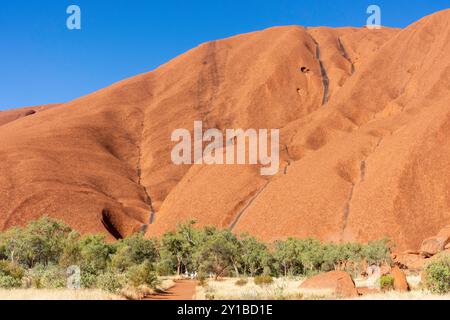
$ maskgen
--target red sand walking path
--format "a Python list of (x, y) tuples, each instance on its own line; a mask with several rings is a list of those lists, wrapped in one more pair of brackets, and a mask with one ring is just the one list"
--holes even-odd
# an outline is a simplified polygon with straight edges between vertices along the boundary
[(143, 300), (193, 300), (196, 291), (197, 281), (187, 280), (176, 280), (174, 286), (170, 288), (166, 291), (155, 295), (150, 296)]

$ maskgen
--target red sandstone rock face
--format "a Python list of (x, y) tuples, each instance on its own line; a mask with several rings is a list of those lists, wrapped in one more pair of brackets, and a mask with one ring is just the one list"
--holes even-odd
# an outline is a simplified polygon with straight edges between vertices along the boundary
[(423, 256), (427, 257), (431, 257), (445, 250), (446, 250), (446, 246), (450, 243), (450, 226), (447, 226), (440, 231), (437, 236), (428, 238), (423, 241), (421, 247), (420, 251)]
[(419, 254), (406, 253), (402, 253), (397, 255), (394, 260), (396, 264), (411, 271), (419, 271), (423, 270), (428, 260), (421, 255)]
[(392, 268), (391, 273), (394, 279), (394, 289), (397, 291), (409, 291), (409, 286), (405, 273), (398, 267), (396, 266)]
[(22, 118), (33, 115), (37, 113), (45, 111), (59, 106), (59, 104), (50, 104), (48, 105), (22, 108), (4, 111), (0, 111), (0, 126), (1, 126), (19, 119)]
[(358, 296), (358, 292), (353, 281), (351, 277), (348, 273), (339, 271), (334, 271), (326, 273), (320, 274), (304, 281), (300, 286), (301, 289), (312, 290), (331, 290), (336, 296), (341, 297), (353, 297)]
[[(148, 237), (158, 235), (189, 219), (195, 218), (200, 224), (232, 228), (236, 233), (247, 232), (267, 241), (290, 237), (313, 237), (326, 241), (368, 241), (387, 236), (394, 240), (399, 250), (418, 249), (424, 238), (433, 236), (450, 222), (450, 141), (450, 72), (449, 9), (425, 18), (403, 30), (390, 29), (374, 30), (351, 28), (336, 29), (322, 28), (278, 27), (201, 45), (153, 71), (121, 82), (95, 93), (63, 105), (27, 116), (29, 110), (0, 112), (0, 229), (22, 224), (45, 214), (62, 219), (83, 233), (108, 232), (118, 238), (146, 228)], [(179, 128), (192, 129), (194, 120), (203, 120), (205, 128), (281, 128), (282, 166), (276, 177), (261, 177), (257, 166), (177, 166), (171, 163), (170, 152), (174, 145), (170, 140), (172, 131)]]

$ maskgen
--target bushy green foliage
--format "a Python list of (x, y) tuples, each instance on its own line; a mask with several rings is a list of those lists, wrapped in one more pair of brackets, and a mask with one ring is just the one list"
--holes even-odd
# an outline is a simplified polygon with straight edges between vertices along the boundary
[(59, 263), (61, 266), (68, 267), (72, 265), (77, 265), (82, 259), (81, 253), (80, 238), (81, 238), (80, 234), (75, 231), (71, 231), (68, 235), (64, 242), (63, 250), (60, 259)]
[(239, 260), (240, 251), (239, 242), (235, 235), (228, 230), (218, 230), (214, 228), (208, 228), (200, 235), (201, 241), (199, 242), (198, 249), (194, 254), (195, 264), (200, 272), (205, 273), (210, 273), (215, 274), (216, 278), (227, 274), (232, 270), (235, 272), (236, 276), (239, 276)]
[(240, 239), (239, 251), (238, 258), (242, 272), (243, 273), (252, 277), (262, 274), (266, 271), (271, 269), (273, 262), (273, 258), (268, 248), (265, 244), (260, 242), (255, 238), (251, 236), (247, 235), (243, 235)]
[(16, 288), (21, 287), (23, 277), (25, 273), (21, 267), (15, 263), (4, 261), (0, 261), (0, 288), (10, 289), (11, 288)]
[(14, 228), (4, 233), (0, 239), (0, 246), (3, 256), (12, 261), (31, 268), (38, 264), (46, 265), (59, 262), (60, 257), (64, 249), (64, 245), (68, 235), (72, 230), (63, 223), (45, 216), (40, 219), (32, 222), (25, 228)]
[(133, 265), (138, 265), (147, 262), (153, 265), (157, 262), (159, 257), (157, 240), (153, 239), (149, 240), (144, 238), (142, 234), (133, 235), (123, 240), (118, 241), (115, 246), (115, 253), (111, 259), (111, 267), (118, 272), (124, 272)]
[(198, 246), (200, 245), (199, 232), (194, 229), (195, 221), (189, 221), (188, 223), (179, 225), (175, 232), (168, 232), (162, 236), (160, 255), (166, 266), (171, 264), (175, 266), (177, 275), (179, 275), (184, 272), (194, 269), (193, 262), (193, 256)]
[(108, 292), (115, 293), (117, 293), (123, 288), (126, 281), (125, 280), (124, 275), (115, 273), (110, 271), (102, 274), (97, 277), (97, 284), (96, 282), (98, 288)]
[(25, 279), (25, 287), (32, 287), (38, 289), (54, 289), (65, 288), (67, 285), (67, 278), (65, 269), (57, 265), (36, 265), (34, 268), (30, 269), (26, 272)]
[(390, 251), (386, 240), (372, 242), (365, 245), (356, 243), (330, 244), (325, 244), (313, 239), (308, 239), (302, 240), (290, 238), (285, 241), (279, 241), (275, 243), (274, 257), (278, 268), (278, 273), (285, 276), (292, 275), (311, 275), (321, 271), (325, 272), (335, 270), (344, 270), (353, 273), (358, 273), (361, 262), (364, 260), (372, 264), (382, 265), (385, 262), (390, 262)]
[(394, 279), (392, 275), (384, 275), (380, 277), (380, 286), (381, 290), (386, 291), (393, 290), (394, 288)]
[[(297, 239), (291, 238), (271, 244), (266, 244), (249, 235), (236, 236), (229, 230), (221, 230), (213, 227), (195, 228), (195, 220), (179, 225), (175, 231), (164, 234), (160, 240), (146, 238), (140, 233), (115, 242), (107, 242), (104, 235), (90, 235), (82, 236), (59, 221), (44, 217), (23, 228), (14, 228), (0, 234), (0, 286), (11, 288), (22, 286), (40, 288), (61, 288), (67, 284), (67, 267), (78, 266), (81, 271), (81, 287), (86, 288), (100, 288), (112, 292), (116, 292), (125, 287), (155, 287), (157, 283), (157, 275), (169, 275), (187, 273), (197, 273), (199, 278), (207, 275), (216, 277), (229, 276), (253, 276), (259, 284), (270, 283), (271, 276), (288, 276), (309, 275), (323, 271), (337, 270), (356, 271), (362, 261), (380, 265), (385, 262), (389, 262), (390, 252), (388, 242), (384, 240), (372, 242), (365, 245), (352, 243), (340, 244), (326, 244), (314, 239)], [(440, 265), (430, 267), (431, 280), (445, 278), (445, 268)], [(442, 286), (437, 286), (438, 290), (444, 290)], [(237, 286), (245, 281), (239, 280)]]
[(147, 286), (151, 288), (155, 288), (158, 284), (158, 279), (156, 273), (152, 269), (150, 262), (145, 262), (139, 265), (134, 265), (129, 268), (126, 274), (127, 283), (133, 287), (137, 288), (141, 286)]
[(442, 254), (432, 262), (428, 264), (425, 270), (426, 281), (425, 282), (427, 288), (432, 292), (438, 294), (445, 294), (450, 293), (450, 255), (446, 253)]
[(108, 265), (110, 256), (114, 251), (113, 245), (107, 243), (104, 235), (89, 235), (80, 239), (79, 243), (80, 249), (80, 260), (79, 262), (83, 270), (88, 270), (93, 273), (96, 274), (100, 273), (106, 270)]
[(391, 261), (390, 253), (392, 248), (392, 244), (390, 243), (389, 239), (386, 238), (376, 241), (369, 242), (367, 245), (362, 246), (361, 255), (362, 253), (362, 258), (366, 259), (367, 263), (371, 265), (374, 264), (380, 265), (385, 264), (389, 264), (393, 261)]
[(0, 288), (6, 289), (19, 288), (21, 287), (22, 282), (19, 280), (14, 278), (14, 277), (6, 275), (1, 275), (0, 273)]

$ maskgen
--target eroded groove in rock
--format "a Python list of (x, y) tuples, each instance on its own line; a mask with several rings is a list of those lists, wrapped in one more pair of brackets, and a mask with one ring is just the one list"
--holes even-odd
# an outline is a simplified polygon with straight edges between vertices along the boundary
[(153, 205), (152, 200), (149, 193), (147, 189), (142, 183), (142, 172), (140, 166), (141, 160), (140, 147), (139, 150), (139, 161), (137, 170), (138, 178), (138, 183), (144, 191), (145, 199), (144, 198), (145, 203), (149, 206), (150, 214), (149, 220), (149, 224), (153, 224), (155, 216), (155, 211)]
[(236, 226), (240, 219), (246, 211), (262, 193), (267, 187), (270, 183), (270, 181), (267, 181), (261, 189), (252, 197), (249, 200), (243, 208), (239, 211), (234, 220), (230, 225), (229, 229), (232, 231)]
[(204, 123), (207, 124), (208, 122), (208, 115), (212, 112), (213, 108), (213, 104), (219, 92), (220, 80), (219, 70), (218, 66), (217, 57), (217, 41), (212, 41), (208, 44), (208, 48), (205, 55), (203, 60), (204, 68), (199, 74), (197, 82), (197, 106), (198, 110), (202, 110), (202, 114), (200, 115)]
[[(350, 191), (348, 200), (344, 208), (343, 217), (343, 225), (341, 237), (341, 241), (342, 241), (346, 230), (347, 229), (351, 206), (352, 198), (353, 200), (354, 191), (357, 185), (354, 183), (352, 183), (352, 187)], [(384, 138), (380, 138), (370, 154), (366, 156), (362, 161), (361, 159), (360, 168), (360, 175), (359, 184), (363, 183), (365, 179), (367, 167), (367, 160), (370, 156), (374, 154), (380, 146)]]
[(365, 177), (366, 165), (366, 161), (365, 159), (361, 161), (360, 168), (360, 182), (364, 182)]
[(329, 100), (329, 86), (330, 82), (326, 69), (325, 69), (323, 61), (321, 59), (321, 50), (320, 45), (317, 40), (313, 37), (309, 31), (307, 29), (307, 32), (314, 43), (315, 43), (316, 47), (316, 59), (318, 60), (323, 86), (323, 94), (322, 105), (325, 105)]
[(137, 145), (138, 158), (136, 172), (137, 170), (138, 184), (140, 185), (144, 192), (145, 197), (144, 202), (148, 205), (150, 213), (149, 215), (149, 219), (148, 223), (152, 224), (154, 223), (155, 215), (155, 211), (154, 209), (152, 200), (150, 195), (146, 187), (143, 185), (142, 180), (142, 169), (141, 165), (142, 161), (142, 143), (144, 131), (145, 119), (145, 112), (143, 112), (141, 127), (140, 141)]
[(284, 175), (287, 175), (289, 166), (291, 165), (291, 162), (289, 161), (287, 161), (287, 163), (284, 169)]
[(346, 229), (347, 229), (350, 212), (351, 206), (351, 202), (353, 198), (354, 191), (356, 186), (353, 182), (349, 193), (348, 199), (345, 205), (343, 212), (343, 223), (341, 237), (341, 243), (343, 240), (344, 234)]
[(353, 75), (355, 72), (355, 66), (348, 53), (344, 46), (340, 37), (338, 37), (338, 46), (339, 50), (344, 58), (350, 63), (351, 67), (351, 74)]

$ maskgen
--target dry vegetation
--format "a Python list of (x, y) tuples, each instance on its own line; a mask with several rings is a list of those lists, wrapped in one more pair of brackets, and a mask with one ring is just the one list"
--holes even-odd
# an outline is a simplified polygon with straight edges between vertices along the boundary
[(298, 278), (282, 278), (274, 279), (272, 284), (262, 285), (256, 285), (253, 279), (248, 279), (247, 284), (236, 284), (237, 279), (227, 278), (217, 281), (209, 280), (202, 286), (197, 287), (196, 300), (296, 300), (326, 298), (331, 296), (331, 292), (326, 290), (314, 291), (303, 291), (298, 288), (304, 279)]
[(98, 289), (81, 289), (77, 290), (65, 289), (0, 289), (0, 300), (127, 300), (139, 300), (156, 293), (170, 289), (174, 284), (173, 277), (160, 278), (160, 284), (157, 289), (152, 289), (147, 287), (135, 288), (126, 288), (121, 291), (120, 294), (114, 294)]
[[(273, 284), (259, 286), (254, 284), (253, 279), (248, 279), (237, 283), (236, 279), (229, 278), (218, 281), (209, 280), (202, 286), (197, 287), (195, 299), (200, 300), (332, 300), (336, 298), (330, 290), (307, 290), (299, 288), (303, 280), (302, 278), (284, 278), (274, 279)], [(411, 286), (412, 292), (399, 292), (391, 291), (383, 293), (366, 295), (355, 299), (358, 300), (450, 300), (450, 294), (444, 295), (437, 295), (421, 288), (420, 281), (420, 276), (414, 275), (408, 277), (408, 282)], [(363, 287), (367, 285), (365, 280), (357, 279), (356, 282), (357, 287)]]
[(383, 293), (377, 294), (371, 294), (367, 295), (357, 298), (357, 300), (450, 300), (450, 294), (445, 295), (441, 295), (433, 294), (426, 290), (422, 290), (418, 289), (419, 290), (413, 290), (409, 292), (401, 292), (391, 291)]
[(122, 300), (126, 298), (117, 295), (111, 294), (104, 291), (95, 289), (91, 290), (87, 289), (76, 290), (64, 289), (12, 289), (8, 290), (4, 289), (0, 289), (0, 300)]

